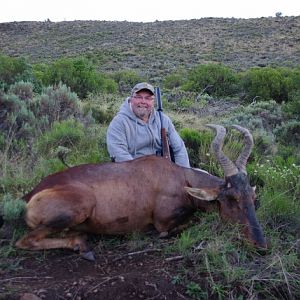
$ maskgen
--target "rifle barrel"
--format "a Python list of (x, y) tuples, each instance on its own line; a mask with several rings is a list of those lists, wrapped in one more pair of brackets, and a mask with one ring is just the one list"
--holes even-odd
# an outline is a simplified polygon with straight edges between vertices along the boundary
[(161, 94), (160, 89), (159, 87), (155, 87), (155, 94), (157, 102), (157, 109), (159, 112), (163, 111), (162, 107)]
[(168, 139), (166, 129), (164, 126), (163, 121), (162, 110), (163, 112), (162, 105), (161, 96), (159, 87), (155, 87), (155, 94), (157, 102), (157, 110), (159, 113), (160, 120), (161, 124), (161, 134), (162, 152), (162, 156), (166, 158), (167, 159), (171, 160), (171, 157), (170, 152)]

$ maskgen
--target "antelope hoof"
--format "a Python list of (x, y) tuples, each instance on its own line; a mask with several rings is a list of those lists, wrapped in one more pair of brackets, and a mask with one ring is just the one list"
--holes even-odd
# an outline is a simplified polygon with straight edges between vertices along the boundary
[(169, 234), (166, 230), (165, 232), (160, 232), (159, 237), (160, 238), (164, 238), (168, 237)]
[(76, 245), (75, 246), (73, 249), (75, 252), (78, 251), (80, 251), (80, 246), (78, 244)]
[(87, 251), (89, 252), (84, 252), (81, 254), (83, 258), (89, 261), (95, 261), (95, 259), (94, 255), (92, 251)]

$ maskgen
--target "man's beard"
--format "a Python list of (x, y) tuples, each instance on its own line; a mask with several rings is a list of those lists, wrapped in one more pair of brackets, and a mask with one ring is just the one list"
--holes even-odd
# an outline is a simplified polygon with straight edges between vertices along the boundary
[(151, 113), (152, 109), (151, 108), (143, 107), (135, 107), (134, 112), (138, 118), (142, 119), (146, 117), (149, 117)]

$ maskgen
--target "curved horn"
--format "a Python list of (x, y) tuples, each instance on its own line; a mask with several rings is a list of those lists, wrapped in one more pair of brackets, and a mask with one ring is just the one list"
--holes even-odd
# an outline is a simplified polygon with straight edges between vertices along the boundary
[(206, 126), (212, 128), (216, 130), (216, 135), (211, 145), (213, 151), (218, 161), (222, 167), (223, 168), (225, 177), (228, 177), (234, 175), (238, 173), (238, 170), (234, 163), (226, 156), (225, 155), (222, 150), (224, 139), (226, 134), (226, 130), (223, 126), (212, 124), (206, 124)]
[(238, 125), (232, 125), (232, 127), (233, 127), (244, 135), (244, 143), (245, 145), (242, 151), (236, 161), (236, 165), (240, 171), (246, 174), (247, 174), (246, 169), (246, 167), (247, 161), (251, 153), (253, 145), (253, 137), (249, 130), (245, 128)]

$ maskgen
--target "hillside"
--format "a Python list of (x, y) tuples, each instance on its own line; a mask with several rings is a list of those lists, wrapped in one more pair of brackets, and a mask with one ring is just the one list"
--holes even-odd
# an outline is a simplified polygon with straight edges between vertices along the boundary
[(95, 21), (41, 22), (22, 22), (0, 23), (0, 50), (3, 54), (28, 57), (30, 62), (48, 61), (62, 57), (85, 55), (93, 59), (100, 70), (111, 71), (127, 68), (133, 69), (142, 74), (154, 77), (166, 74), (180, 67), (188, 69), (197, 64), (208, 62), (222, 62), (235, 69), (242, 70), (254, 66), (263, 66), (267, 65), (280, 66), (292, 66), (300, 64), (300, 16), (295, 17), (276, 17), (251, 19), (219, 18), (207, 18), (177, 21), (159, 21), (148, 23)]

